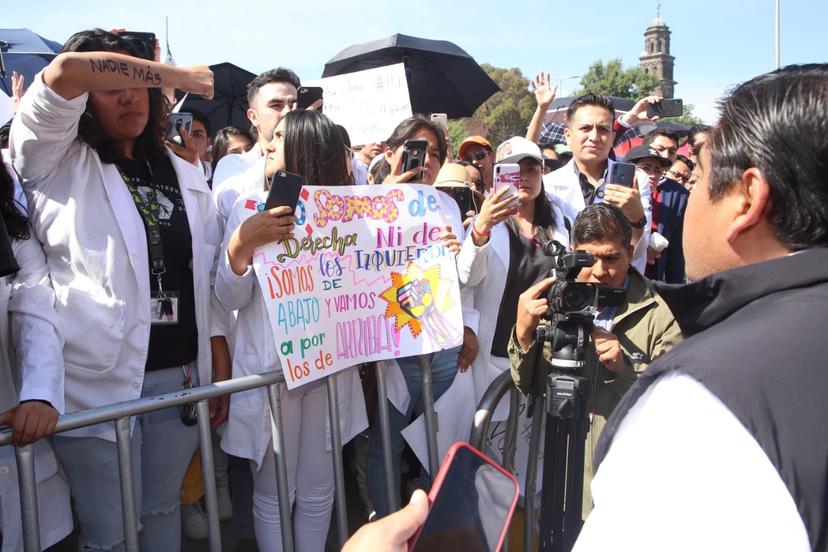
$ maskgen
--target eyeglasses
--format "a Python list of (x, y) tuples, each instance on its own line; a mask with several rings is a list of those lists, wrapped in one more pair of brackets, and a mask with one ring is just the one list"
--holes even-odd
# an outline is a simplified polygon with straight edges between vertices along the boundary
[(465, 157), (463, 160), (470, 163), (474, 161), (474, 160), (481, 161), (490, 153), (487, 150), (481, 149), (476, 151), (470, 156)]

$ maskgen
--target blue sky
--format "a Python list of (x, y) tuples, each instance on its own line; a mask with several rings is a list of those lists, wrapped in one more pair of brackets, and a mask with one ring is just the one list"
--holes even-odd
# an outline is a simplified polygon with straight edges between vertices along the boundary
[[(146, 0), (139, 2), (41, 0), (31, 3), (23, 1), (5, 3), (1, 26), (8, 28), (27, 27), (46, 37), (61, 42), (76, 31), (92, 27), (122, 27), (155, 33), (164, 40), (164, 16), (169, 16), (171, 49), (178, 65), (229, 61), (256, 73), (277, 65), (292, 67), (304, 80), (320, 77), (325, 62), (349, 45), (378, 39), (398, 32), (457, 43), (480, 63), (520, 68), (527, 77), (541, 70), (562, 76), (582, 75), (593, 61), (620, 57), (625, 66), (636, 64), (643, 47), (643, 32), (656, 13), (656, 1), (629, 0), (623, 10), (617, 9), (621, 2), (604, 0), (530, 0), (455, 2), (447, 0), (417, 0), (413, 2), (389, 2), (332, 0), (235, 2)], [(672, 30), (671, 52), (675, 57), (676, 96), (696, 106), (696, 113), (710, 122), (715, 122), (715, 101), (728, 87), (774, 68), (774, 0), (663, 0), (660, 14)], [(828, 0), (782, 0), (781, 64), (828, 61)], [(562, 96), (579, 87), (577, 79), (565, 81)]]

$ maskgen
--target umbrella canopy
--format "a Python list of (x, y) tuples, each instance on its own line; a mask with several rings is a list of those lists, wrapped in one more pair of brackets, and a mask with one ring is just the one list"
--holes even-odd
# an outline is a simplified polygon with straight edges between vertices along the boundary
[(11, 72), (15, 71), (25, 77), (24, 85), (28, 87), (35, 75), (47, 65), (55, 56), (62, 46), (58, 43), (44, 38), (28, 29), (0, 29), (0, 52), (3, 64), (0, 68), (6, 74), (0, 74), (0, 89), (10, 96), (12, 92)]
[(214, 74), (214, 96), (211, 100), (207, 100), (197, 95), (191, 95), (186, 98), (180, 110), (184, 112), (194, 109), (205, 113), (210, 121), (212, 136), (220, 129), (229, 125), (245, 130), (249, 129), (251, 124), (245, 113), (248, 109), (247, 92), (247, 85), (255, 78), (254, 74), (231, 63), (226, 62), (209, 66)]
[[(578, 96), (567, 96), (569, 97), (556, 98), (548, 109), (544, 119), (548, 121), (565, 124), (566, 112), (569, 106)], [(636, 101), (628, 98), (611, 96), (609, 97), (613, 104), (617, 117), (631, 110), (635, 105)]]
[(475, 61), (470, 55), (456, 45), (448, 41), (432, 40), (398, 34), (387, 38), (348, 47), (326, 63), (323, 78), (404, 62), (412, 108), (415, 113), (445, 113), (451, 118), (472, 116), (475, 110), (492, 95), (500, 90), (498, 86)]

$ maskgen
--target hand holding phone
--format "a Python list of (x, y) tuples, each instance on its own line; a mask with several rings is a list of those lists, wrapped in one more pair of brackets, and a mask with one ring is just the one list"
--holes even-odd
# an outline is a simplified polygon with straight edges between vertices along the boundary
[(438, 551), (486, 552), (499, 550), (504, 541), (519, 494), (519, 486), (514, 476), (465, 442), (456, 442), (449, 450), (429, 492), (430, 510), (425, 522), (409, 544), (409, 549), (415, 552)]
[(665, 117), (675, 117), (683, 115), (683, 103), (682, 99), (662, 99), (661, 101), (648, 104), (647, 109), (647, 117), (652, 118), (657, 116), (662, 118)]
[(300, 87), (297, 93), (297, 109), (306, 109), (312, 105), (317, 101), (323, 99), (323, 89), (320, 87)]
[(302, 177), (298, 175), (284, 171), (276, 171), (271, 178), (270, 187), (265, 204), (265, 209), (268, 210), (281, 206), (289, 206), (293, 212), (297, 207), (303, 183)]
[(632, 188), (633, 182), (635, 176), (636, 166), (631, 163), (612, 162), (606, 180), (607, 184), (614, 184)]
[(191, 130), (193, 118), (192, 114), (184, 112), (178, 113), (170, 113), (168, 117), (168, 139), (173, 140), (180, 144), (180, 130), (183, 128), (188, 134)]

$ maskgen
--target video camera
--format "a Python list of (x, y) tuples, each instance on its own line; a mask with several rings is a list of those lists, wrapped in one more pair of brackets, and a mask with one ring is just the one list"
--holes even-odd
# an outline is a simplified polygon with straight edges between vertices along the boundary
[(548, 307), (546, 319), (563, 321), (574, 316), (586, 318), (590, 321), (599, 308), (623, 306), (625, 298), (625, 288), (603, 286), (575, 281), (582, 268), (592, 266), (595, 260), (593, 255), (581, 250), (566, 252), (565, 247), (554, 239), (544, 245), (543, 250), (545, 255), (556, 257), (556, 265), (549, 273), (556, 278), (547, 291)]

